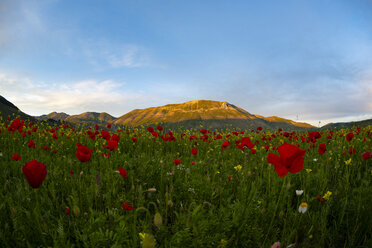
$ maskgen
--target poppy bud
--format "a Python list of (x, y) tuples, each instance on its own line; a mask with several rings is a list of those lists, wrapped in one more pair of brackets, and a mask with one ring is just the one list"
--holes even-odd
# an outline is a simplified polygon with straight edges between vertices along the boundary
[(157, 212), (154, 217), (154, 221), (155, 227), (156, 225), (159, 230), (162, 225), (162, 217), (160, 213), (158, 212)]
[(80, 214), (80, 208), (79, 207), (75, 205), (73, 208), (73, 214), (76, 216), (74, 217), (78, 217)]

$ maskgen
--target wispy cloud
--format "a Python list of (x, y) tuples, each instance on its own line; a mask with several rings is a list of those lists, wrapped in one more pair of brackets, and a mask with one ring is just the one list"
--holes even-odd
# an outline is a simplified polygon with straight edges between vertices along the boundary
[(108, 59), (108, 63), (115, 68), (126, 67), (145, 67), (150, 65), (150, 61), (148, 55), (144, 50), (144, 49), (138, 46), (132, 45), (128, 45), (130, 46), (124, 46), (117, 54), (115, 53), (110, 54), (107, 59)]
[(77, 114), (88, 111), (107, 112), (116, 115), (124, 114), (132, 109), (144, 100), (151, 99), (138, 92), (132, 92), (123, 90), (123, 84), (109, 80), (102, 81), (94, 80), (86, 80), (77, 82), (61, 83), (56, 83), (52, 84), (34, 81), (28, 78), (16, 77), (11, 77), (5, 74), (0, 74), (0, 91), (2, 95), (19, 107), (24, 112), (34, 115), (46, 114), (53, 111), (62, 111), (71, 114)]
[(110, 41), (106, 39), (79, 39), (79, 46), (77, 50), (81, 51), (81, 55), (86, 58), (89, 63), (93, 65), (98, 69), (103, 70), (113, 68), (113, 69), (126, 68), (155, 67), (165, 67), (157, 63), (153, 60), (149, 51), (144, 47), (140, 45), (134, 44), (120, 44)]

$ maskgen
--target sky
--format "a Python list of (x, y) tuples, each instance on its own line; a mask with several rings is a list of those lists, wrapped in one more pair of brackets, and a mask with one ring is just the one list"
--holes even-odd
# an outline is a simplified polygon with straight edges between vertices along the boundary
[(168, 0), (74, 1), (64, 0), (0, 0), (0, 94), (20, 108), (24, 112), (31, 115), (47, 114), (53, 111), (77, 114), (88, 111), (105, 112), (118, 117), (132, 110), (202, 99), (207, 100), (226, 101), (242, 108), (253, 114), (268, 116), (278, 116), (319, 126), (330, 122), (351, 121), (372, 118), (372, 0), (263, 0), (259, 1), (241, 0), (230, 1), (208, 0), (190, 0), (186, 1)]

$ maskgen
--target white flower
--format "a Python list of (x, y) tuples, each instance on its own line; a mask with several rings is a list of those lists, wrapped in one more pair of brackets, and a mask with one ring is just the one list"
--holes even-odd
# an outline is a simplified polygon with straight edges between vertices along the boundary
[(316, 158), (314, 158), (313, 161), (315, 162), (319, 159)]
[(299, 196), (303, 194), (303, 190), (296, 190), (296, 195)]
[(298, 211), (301, 213), (305, 213), (307, 211), (308, 205), (308, 204), (304, 202), (300, 204)]

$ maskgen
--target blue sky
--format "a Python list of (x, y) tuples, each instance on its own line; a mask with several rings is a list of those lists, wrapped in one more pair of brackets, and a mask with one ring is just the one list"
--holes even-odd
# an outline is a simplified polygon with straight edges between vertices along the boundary
[(53, 111), (77, 114), (87, 111), (106, 112), (118, 117), (136, 108), (143, 108), (200, 99), (226, 101), (243, 108), (251, 113), (266, 116), (274, 115), (314, 124), (372, 118), (372, 0), (348, 0), (220, 1), (216, 0), (190, 1), (159, 1), (153, 0), (109, 1), (7, 0), (0, 0), (0, 94), (15, 104), (26, 113), (33, 115), (46, 114)]

